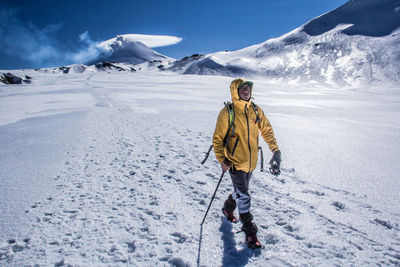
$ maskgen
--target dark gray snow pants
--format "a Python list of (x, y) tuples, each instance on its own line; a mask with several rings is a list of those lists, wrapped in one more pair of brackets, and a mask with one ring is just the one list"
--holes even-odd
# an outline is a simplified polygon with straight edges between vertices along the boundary
[(233, 171), (229, 170), (230, 175), (233, 183), (234, 191), (232, 195), (233, 199), (235, 200), (240, 214), (246, 213), (249, 212), (251, 204), (251, 197), (248, 190), (249, 188), (249, 182), (252, 175), (252, 172), (247, 173), (242, 171), (236, 170)]

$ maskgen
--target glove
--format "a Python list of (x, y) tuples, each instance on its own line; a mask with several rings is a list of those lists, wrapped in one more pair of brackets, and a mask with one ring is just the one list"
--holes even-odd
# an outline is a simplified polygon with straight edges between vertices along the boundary
[(270, 167), (269, 169), (271, 174), (278, 176), (280, 173), (281, 154), (281, 153), (278, 149), (278, 151), (273, 152), (273, 155), (270, 161)]
[(227, 159), (225, 158), (223, 162), (221, 162), (221, 167), (223, 171), (224, 172), (225, 172), (230, 168), (231, 164), (231, 162)]

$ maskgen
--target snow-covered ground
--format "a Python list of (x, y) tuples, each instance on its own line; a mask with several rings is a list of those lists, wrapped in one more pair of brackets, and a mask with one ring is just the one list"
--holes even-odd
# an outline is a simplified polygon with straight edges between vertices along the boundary
[[(349, 90), (309, 87), (293, 84), (275, 84), (264, 80), (255, 80), (254, 101), (262, 107), (272, 123), (283, 157), (281, 176), (277, 178), (257, 168), (251, 181), (252, 211), (259, 228), (259, 239), (265, 246), (260, 250), (252, 251), (245, 247), (243, 233), (235, 233), (241, 225), (231, 225), (221, 215), (221, 207), (232, 186), (226, 174), (204, 225), (200, 225), (221, 172), (213, 154), (204, 166), (200, 164), (210, 144), (217, 116), (225, 101), (230, 99), (229, 88), (230, 78), (214, 76), (197, 76), (160, 73), (108, 73), (56, 74), (28, 71), (24, 73), (33, 76), (31, 84), (0, 86), (0, 202), (0, 265), (9, 266), (34, 265), (66, 265), (97, 266), (101, 265), (162, 266), (316, 266), (400, 266), (400, 198), (399, 194), (400, 150), (400, 93), (398, 88), (383, 88)], [(263, 142), (264, 156), (268, 162), (271, 154)]]

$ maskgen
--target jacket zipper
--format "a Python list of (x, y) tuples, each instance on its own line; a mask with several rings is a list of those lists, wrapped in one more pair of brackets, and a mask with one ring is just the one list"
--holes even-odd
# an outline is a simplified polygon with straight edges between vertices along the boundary
[(231, 156), (233, 156), (238, 144), (239, 140), (238, 136), (237, 139), (235, 143), (231, 154), (233, 155)]
[(247, 107), (247, 105), (246, 103), (244, 110), (244, 111), (246, 118), (247, 122), (248, 136), (248, 145), (250, 158), (249, 163), (249, 173), (251, 169), (251, 152), (250, 139), (249, 141), (250, 137), (250, 133), (249, 124), (248, 116), (246, 111)]

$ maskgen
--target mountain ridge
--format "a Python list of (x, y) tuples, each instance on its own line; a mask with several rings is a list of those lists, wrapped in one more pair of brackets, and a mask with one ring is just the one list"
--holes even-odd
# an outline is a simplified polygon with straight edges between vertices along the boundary
[[(167, 70), (184, 74), (262, 77), (280, 81), (284, 80), (344, 86), (343, 85), (357, 86), (361, 84), (367, 84), (385, 82), (400, 83), (400, 53), (397, 48), (400, 43), (400, 2), (393, 0), (385, 0), (381, 1), (373, 0), (351, 0), (334, 10), (317, 17), (288, 33), (276, 38), (232, 52), (218, 52), (184, 61), (180, 60), (172, 64)], [(372, 22), (365, 19), (370, 17), (375, 18), (391, 18), (387, 24)], [(359, 8), (363, 13), (356, 13)], [(374, 27), (370, 28), (371, 23), (374, 23)], [(376, 9), (381, 12), (376, 14)]]

